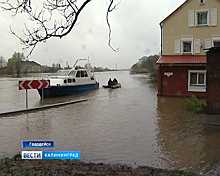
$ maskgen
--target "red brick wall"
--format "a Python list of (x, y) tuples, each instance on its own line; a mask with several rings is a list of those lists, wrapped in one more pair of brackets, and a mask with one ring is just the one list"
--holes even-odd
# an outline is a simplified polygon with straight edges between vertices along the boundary
[(220, 48), (211, 48), (207, 53), (207, 85), (206, 104), (206, 113), (209, 114), (220, 114)]
[[(192, 94), (193, 94), (198, 97), (205, 97), (205, 92), (188, 92), (188, 70), (206, 70), (206, 67), (204, 66), (162, 66), (160, 67), (162, 68), (158, 67), (158, 95), (167, 96), (192, 96)], [(172, 72), (173, 74), (172, 76), (168, 77), (163, 74), (166, 72)], [(162, 72), (162, 86), (161, 83), (161, 74)], [(161, 69), (161, 73), (160, 72)], [(162, 93), (161, 91), (162, 89)]]

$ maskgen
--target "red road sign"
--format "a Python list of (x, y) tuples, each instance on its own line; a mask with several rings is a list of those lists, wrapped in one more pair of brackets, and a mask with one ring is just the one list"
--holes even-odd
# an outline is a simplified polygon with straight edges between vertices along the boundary
[(19, 90), (30, 89), (39, 89), (46, 88), (50, 88), (50, 80), (26, 80), (22, 81), (19, 81)]

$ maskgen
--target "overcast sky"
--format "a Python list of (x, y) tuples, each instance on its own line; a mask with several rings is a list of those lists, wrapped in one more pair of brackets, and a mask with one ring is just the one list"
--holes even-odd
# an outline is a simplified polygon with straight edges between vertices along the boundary
[[(42, 65), (52, 65), (52, 63), (59, 63), (63, 66), (65, 66), (67, 61), (70, 66), (72, 66), (77, 58), (89, 58), (92, 66), (98, 66), (102, 67), (115, 68), (116, 64), (119, 69), (125, 68), (129, 68), (143, 56), (148, 56), (154, 54), (158, 54), (160, 51), (160, 28), (159, 23), (186, 0), (122, 0), (117, 10), (111, 13), (109, 17), (112, 31), (112, 45), (115, 49), (119, 47), (119, 52), (112, 51), (108, 44), (108, 29), (105, 18), (107, 5), (106, 4), (106, 0), (93, 0), (86, 7), (79, 18), (78, 24), (70, 34), (61, 39), (51, 39), (44, 43), (39, 43), (33, 52), (29, 59), (37, 62)], [(9, 26), (11, 25), (15, 32), (20, 33), (24, 25), (24, 19), (20, 16), (12, 17), (12, 14), (0, 10), (0, 19), (1, 23), (0, 34), (0, 56), (3, 56), (6, 60), (11, 57), (14, 52), (22, 52), (27, 55), (28, 50), (22, 50), (23, 47), (18, 39), (9, 33)]]

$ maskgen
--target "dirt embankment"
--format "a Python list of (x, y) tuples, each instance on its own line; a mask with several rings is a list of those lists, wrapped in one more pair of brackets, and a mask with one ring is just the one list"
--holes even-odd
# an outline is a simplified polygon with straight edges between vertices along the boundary
[(40, 176), (45, 176), (70, 175), (81, 175), (79, 176), (91, 175), (100, 176), (109, 175), (136, 176), (143, 175), (143, 176), (147, 175), (152, 176), (166, 176), (170, 175), (177, 176), (196, 176), (197, 174), (176, 170), (169, 170), (157, 169), (149, 167), (143, 167), (133, 168), (128, 166), (120, 165), (101, 164), (87, 163), (77, 160), (22, 160), (20, 154), (10, 159), (6, 158), (0, 160), (0, 175), (23, 176), (27, 175), (29, 176), (33, 175)]

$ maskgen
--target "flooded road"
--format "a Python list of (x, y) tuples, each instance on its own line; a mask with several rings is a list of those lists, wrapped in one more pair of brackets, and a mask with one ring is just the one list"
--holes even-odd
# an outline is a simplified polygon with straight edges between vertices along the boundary
[[(21, 144), (23, 140), (55, 140), (55, 147), (51, 150), (77, 150), (81, 151), (82, 159), (84, 161), (127, 164), (133, 166), (145, 165), (155, 167), (175, 169), (182, 169), (199, 173), (205, 173), (219, 167), (220, 153), (220, 126), (216, 125), (206, 125), (212, 123), (220, 123), (220, 116), (199, 115), (183, 111), (183, 98), (167, 97), (157, 97), (157, 86), (153, 84), (148, 83), (149, 75), (131, 75), (125, 71), (123, 72), (115, 72), (95, 73), (100, 82), (100, 89), (82, 95), (45, 99), (44, 104), (50, 104), (82, 99), (90, 99), (85, 102), (31, 112), (28, 113), (2, 117), (0, 119), (0, 157), (10, 157), (22, 150)], [(0, 78), (0, 92), (1, 100), (0, 112), (21, 109), (25, 109), (25, 91), (18, 91), (18, 81), (22, 78)], [(29, 108), (41, 106), (41, 100), (36, 90), (28, 90)], [(112, 78), (116, 77), (122, 85), (122, 88), (113, 90), (101, 88), (105, 84), (110, 77)]]

